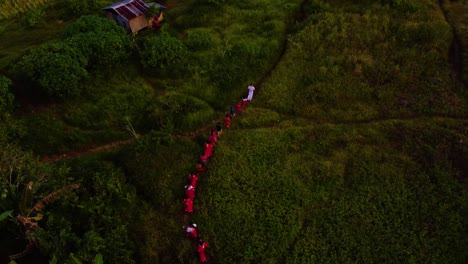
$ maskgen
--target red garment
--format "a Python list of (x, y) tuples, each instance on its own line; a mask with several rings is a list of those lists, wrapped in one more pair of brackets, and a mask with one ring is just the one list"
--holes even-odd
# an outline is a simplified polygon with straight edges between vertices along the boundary
[(210, 136), (208, 140), (212, 143), (213, 143), (213, 144), (217, 142), (217, 136), (215, 133), (211, 135)]
[(200, 263), (201, 261), (202, 263), (207, 261), (207, 259), (205, 254), (205, 250), (208, 246), (208, 243), (206, 242), (204, 242), (200, 245), (199, 243), (197, 251), (199, 252)]
[(192, 199), (192, 201), (195, 197), (195, 188), (193, 186), (189, 185), (188, 186), (185, 192), (185, 193), (188, 199)]
[(152, 25), (153, 28), (161, 29), (159, 28), (161, 27), (159, 22), (158, 21), (159, 17), (156, 13), (153, 18)]
[[(197, 163), (196, 166), (196, 171), (199, 172), (203, 172), (204, 170), (203, 165), (201, 163)], [(205, 157), (205, 161), (206, 163), (206, 159)], [(202, 157), (204, 157), (203, 155)]]
[(196, 174), (189, 174), (188, 176), (188, 180), (192, 181), (190, 182), (190, 186), (191, 184), (195, 189), (198, 178)]
[(231, 121), (229, 117), (225, 117), (224, 121), (226, 128), (229, 128), (230, 126)]
[(206, 155), (202, 155), (201, 154), (200, 159), (201, 162), (206, 164), (207, 160), (207, 156)]
[(193, 227), (189, 226), (188, 228), (187, 226), (186, 233), (186, 237), (192, 238), (196, 238), (198, 237), (197, 230)]
[(237, 110), (238, 112), (242, 112), (242, 102), (239, 102), (237, 105)]
[(185, 207), (185, 212), (190, 213), (194, 212), (193, 211), (193, 200), (191, 199), (185, 199), (184, 198), (183, 203)]
[(204, 152), (204, 156), (208, 157), (208, 158), (212, 156), (213, 148), (213, 144), (211, 143), (207, 143), (209, 142), (205, 143), (204, 148), (205, 146)]
[(242, 107), (244, 107), (248, 105), (249, 101), (247, 100), (243, 100), (242, 105)]

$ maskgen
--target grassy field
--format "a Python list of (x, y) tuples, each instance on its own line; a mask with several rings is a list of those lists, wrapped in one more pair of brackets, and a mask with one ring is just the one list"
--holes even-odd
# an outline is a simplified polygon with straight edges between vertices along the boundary
[[(59, 5), (50, 7), (61, 11), (60, 16), (53, 18), (46, 12), (43, 22), (32, 28), (20, 23), (19, 16), (3, 20), (12, 25), (0, 32), (7, 40), (0, 48), (0, 73), (12, 78), (17, 110), (4, 116), (0, 128), (0, 176), (5, 179), (0, 186), (1, 210), (25, 214), (24, 209), (35, 204), (26, 198), (28, 181), (34, 182), (33, 202), (73, 182), (81, 185), (79, 189), (69, 192), (41, 212), (44, 216), (34, 237), (49, 260), (59, 263), (74, 263), (74, 258), (90, 264), (97, 254), (103, 254), (105, 263), (198, 263), (195, 244), (184, 237), (182, 226), (191, 221), (197, 222), (201, 236), (209, 242), (207, 253), (210, 263), (400, 263), (464, 263), (466, 259), (468, 194), (466, 188), (467, 140), (467, 92), (451, 68), (448, 57), (453, 31), (436, 1), (322, 1), (318, 0), (192, 1), (169, 1), (161, 31), (145, 30), (131, 37), (133, 46), (128, 60), (106, 71), (90, 70), (83, 93), (78, 97), (55, 101), (31, 92), (34, 88), (13, 77), (12, 65), (30, 49), (46, 43), (64, 41), (63, 30), (80, 16)], [(260, 79), (253, 101), (244, 112), (233, 119), (231, 128), (219, 139), (207, 172), (200, 176), (193, 217), (183, 214), (182, 201), (186, 175), (193, 170), (208, 134), (206, 130), (246, 93), (247, 84)], [(37, 163), (36, 156), (80, 151), (89, 147), (132, 137), (130, 126), (141, 136), (133, 143), (116, 149), (52, 164)], [(141, 55), (156, 35), (168, 49), (165, 65), (148, 66)], [(12, 237), (20, 235), (21, 226), (11, 217), (6, 221), (0, 220), (0, 228)], [(15, 248), (2, 248), (2, 254), (15, 254), (22, 247), (15, 244)], [(172, 44), (185, 53), (181, 58), (169, 52)], [(83, 13), (98, 14), (105, 1)], [(16, 175), (11, 179), (3, 168), (8, 168)], [(30, 36), (23, 37), (14, 31), (30, 32)], [(54, 19), (64, 20), (55, 28)], [(0, 245), (9, 245), (3, 236)]]
[(466, 92), (455, 78), (446, 59), (451, 39), (450, 29), (438, 7), (429, 1), (408, 12), (387, 6), (376, 5), (365, 9), (362, 4), (312, 1), (307, 7), (310, 15), (297, 34), (290, 36), (286, 53), (243, 116), (234, 120), (235, 126), (222, 139), (207, 176), (200, 184), (200, 213), (196, 218), (212, 247), (210, 253), (214, 263), (353, 263), (357, 262), (384, 263), (404, 262), (417, 263), (463, 263), (467, 256), (463, 249), (466, 245), (466, 176), (467, 148)]

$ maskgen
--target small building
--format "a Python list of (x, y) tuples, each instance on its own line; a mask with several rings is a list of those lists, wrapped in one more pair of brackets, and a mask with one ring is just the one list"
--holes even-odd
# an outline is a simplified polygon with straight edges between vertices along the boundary
[(165, 8), (157, 3), (147, 3), (142, 0), (123, 0), (123, 1), (115, 3), (102, 9), (106, 11), (106, 16), (111, 19), (115, 21), (127, 31), (131, 33), (135, 33), (142, 29), (148, 27), (148, 20), (145, 14), (148, 9), (151, 5), (155, 5), (160, 9)]

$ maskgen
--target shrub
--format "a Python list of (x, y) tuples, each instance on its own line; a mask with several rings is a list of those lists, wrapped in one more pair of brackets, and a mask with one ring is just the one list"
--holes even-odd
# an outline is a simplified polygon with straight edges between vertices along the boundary
[(25, 77), (30, 81), (39, 86), (42, 92), (52, 97), (59, 98), (64, 98), (79, 95), (83, 90), (82, 82), (88, 77), (88, 73), (85, 68), (87, 64), (87, 60), (82, 53), (75, 49), (64, 43), (53, 43), (51, 44), (46, 44), (34, 49), (22, 59), (19, 63), (15, 65), (15, 72)]
[(140, 49), (140, 60), (143, 65), (147, 68), (164, 68), (176, 64), (182, 60), (186, 56), (188, 52), (186, 47), (181, 41), (174, 37), (173, 37), (166, 33), (156, 36), (152, 36), (144, 39)]
[(3, 112), (8, 112), (12, 109), (14, 97), (10, 90), (10, 87), (12, 83), (11, 80), (6, 77), (2, 76), (0, 76), (0, 117)]
[(80, 49), (83, 54), (88, 60), (88, 68), (92, 69), (98, 67), (104, 69), (110, 69), (115, 68), (115, 65), (127, 59), (130, 53), (130, 41), (127, 35), (123, 32), (89, 32), (85, 33), (79, 33), (67, 39), (65, 42), (76, 49)]
[(117, 33), (125, 32), (123, 28), (120, 27), (112, 20), (101, 17), (91, 15), (87, 15), (81, 17), (76, 21), (68, 27), (66, 29), (64, 34), (66, 38), (71, 37), (80, 33), (94, 32), (99, 33), (106, 32), (119, 34)]
[(90, 13), (98, 8), (97, 0), (68, 0), (67, 3), (67, 8), (69, 12), (75, 15), (79, 15), (86, 14)]
[(128, 58), (130, 51), (130, 39), (124, 30), (114, 22), (108, 19), (94, 16), (83, 16), (68, 27), (65, 32), (66, 39), (66, 43), (78, 50), (79, 49), (88, 60), (88, 64), (89, 68), (102, 67), (109, 69), (112, 68), (118, 63)]
[(28, 27), (32, 28), (36, 27), (42, 20), (44, 16), (44, 11), (38, 8), (34, 8), (29, 10), (23, 15), (24, 24), (25, 23)]
[(176, 93), (169, 93), (158, 98), (158, 101), (153, 110), (152, 115), (154, 121), (159, 127), (172, 126), (177, 129), (187, 130), (193, 129), (210, 119), (214, 115), (214, 111), (209, 104), (204, 101), (197, 98)]

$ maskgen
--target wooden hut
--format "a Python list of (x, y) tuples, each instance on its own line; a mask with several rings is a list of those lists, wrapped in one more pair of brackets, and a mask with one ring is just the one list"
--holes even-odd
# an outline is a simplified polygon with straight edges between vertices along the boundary
[(123, 1), (115, 3), (102, 9), (106, 11), (106, 17), (114, 20), (121, 26), (126, 30), (131, 33), (135, 33), (142, 29), (146, 28), (148, 25), (148, 21), (145, 14), (151, 4), (146, 3), (141, 0), (123, 0)]

